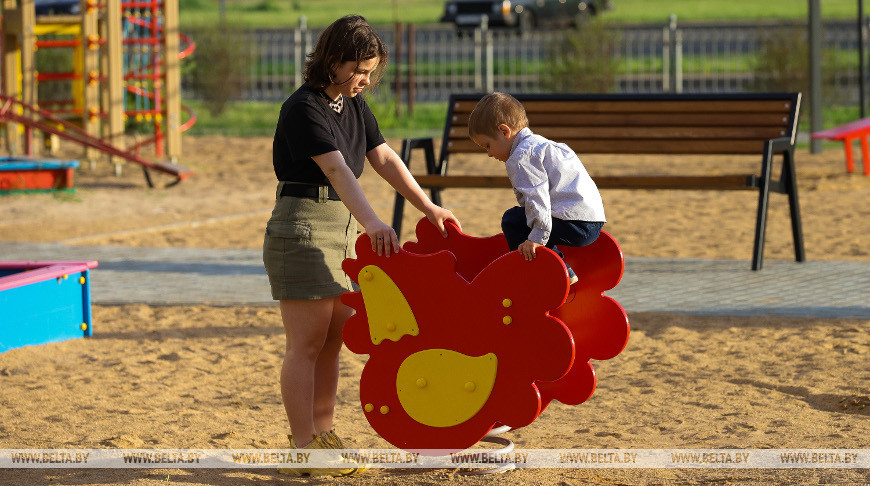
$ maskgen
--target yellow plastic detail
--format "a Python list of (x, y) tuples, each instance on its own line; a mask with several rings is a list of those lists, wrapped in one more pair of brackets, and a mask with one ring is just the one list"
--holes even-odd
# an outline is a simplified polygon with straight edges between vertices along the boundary
[(80, 325), (80, 329), (83, 331), (87, 331), (88, 327), (88, 325), (87, 323), (83, 323)]
[(512, 317), (510, 316), (507, 316), (503, 317), (503, 323), (506, 325), (508, 325), (512, 323)]
[(507, 308), (511, 306), (512, 305), (512, 301), (513, 300), (505, 298), (502, 303), (503, 307)]
[(385, 405), (380, 407), (380, 413), (385, 415), (389, 413), (390, 410), (388, 406)]
[(419, 328), (412, 310), (401, 291), (384, 271), (375, 265), (368, 265), (361, 270), (358, 278), (369, 322), (370, 337), (373, 344), (377, 345), (386, 339), (397, 341), (405, 335), (418, 336)]
[[(412, 354), (399, 366), (396, 382), (398, 398), (404, 409), (410, 417), (422, 424), (435, 427), (451, 427), (465, 422), (481, 410), (491, 394), (497, 374), (497, 356), (491, 353), (478, 357), (465, 355), (452, 350), (442, 349), (429, 349)], [(419, 383), (426, 383), (422, 388)]]
[(375, 409), (374, 408), (373, 404), (369, 403), (367, 403), (366, 405), (365, 403), (364, 410), (367, 412), (371, 412)]
[(78, 35), (81, 31), (81, 23), (74, 24), (56, 23), (38, 23), (33, 26), (33, 33), (37, 36), (42, 36), (50, 34), (59, 35)]

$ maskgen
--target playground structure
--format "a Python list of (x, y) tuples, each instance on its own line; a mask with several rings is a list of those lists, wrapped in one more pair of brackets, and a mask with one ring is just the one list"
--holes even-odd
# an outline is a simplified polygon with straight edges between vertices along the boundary
[(386, 258), (376, 256), (365, 233), (356, 242), (357, 259), (344, 260), (343, 269), (360, 287), (360, 291), (343, 294), (342, 301), (356, 310), (343, 330), (344, 342), (353, 353), (370, 355), (360, 378), (360, 400), (365, 416), (376, 432), (395, 447), (428, 455), (443, 455), (468, 448), (499, 430), (529, 426), (554, 399), (573, 406), (588, 400), (598, 383), (590, 359), (605, 360), (618, 355), (627, 344), (629, 329), (628, 317), (618, 302), (602, 294), (617, 285), (624, 270), (624, 257), (614, 239), (604, 231), (595, 243), (581, 248), (561, 247), (567, 261), (576, 271), (581, 281), (570, 286), (565, 264), (552, 250), (539, 248), (535, 259), (528, 263), (518, 251), (510, 252), (503, 234), (481, 239), (464, 235), (449, 223), (447, 239), (425, 218), (416, 225), (417, 242), (405, 243), (403, 251)]
[(855, 164), (853, 152), (853, 145), (856, 140), (860, 141), (863, 169), (863, 174), (870, 177), (870, 141), (867, 140), (870, 135), (870, 118), (863, 118), (858, 120), (825, 130), (812, 133), (811, 136), (814, 139), (833, 140), (843, 142), (845, 153), (846, 173), (853, 173), (855, 169)]
[(96, 261), (9, 261), (0, 263), (0, 306), (3, 310), (3, 318), (0, 322), (0, 353), (23, 346), (41, 344), (91, 336), (92, 329), (90, 278), (89, 270), (98, 266)]
[(0, 195), (7, 192), (54, 191), (60, 190), (73, 191), (74, 171), (79, 165), (79, 161), (74, 160), (34, 161), (26, 158), (0, 157)]
[[(142, 166), (148, 186), (153, 186), (149, 169), (169, 174), (180, 181), (192, 174), (190, 170), (174, 163), (181, 153), (181, 134), (195, 123), (195, 115), (180, 103), (180, 60), (191, 54), (196, 47), (190, 39), (178, 33), (178, 0), (81, 0), (80, 14), (36, 16), (34, 0), (3, 0), (2, 30), (3, 34), (2, 93), (0, 97), (0, 123), (5, 124), (5, 144), (10, 155), (21, 153), (31, 156), (34, 152), (34, 132), (45, 134), (47, 146), (54, 147), (58, 139), (68, 140), (85, 147), (85, 157), (93, 162), (98, 153), (107, 154), (120, 172), (122, 160)], [(139, 131), (149, 131), (149, 136), (128, 146), (125, 141), (125, 125), (134, 123)], [(152, 144), (155, 157), (164, 161), (155, 162), (140, 156), (140, 149)], [(38, 71), (37, 66), (41, 52), (50, 57), (44, 64), (55, 66), (53, 71)], [(186, 111), (187, 121), (182, 123), (182, 111)]]

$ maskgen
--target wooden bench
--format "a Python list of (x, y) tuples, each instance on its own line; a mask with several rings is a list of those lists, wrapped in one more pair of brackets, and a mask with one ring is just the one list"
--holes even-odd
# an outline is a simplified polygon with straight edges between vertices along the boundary
[(826, 130), (813, 133), (811, 137), (815, 139), (822, 139), (842, 141), (844, 143), (846, 162), (846, 169), (849, 174), (854, 172), (853, 143), (856, 139), (860, 140), (862, 151), (862, 158), (864, 174), (866, 176), (870, 175), (870, 150), (868, 150), (868, 135), (870, 135), (870, 118), (865, 118)]
[[(597, 185), (601, 189), (758, 190), (758, 199), (752, 269), (758, 271), (762, 266), (769, 192), (787, 194), (789, 202), (796, 262), (805, 260), (794, 160), (794, 152), (801, 93), (753, 93), (748, 94), (618, 94), (600, 95), (576, 94), (514, 95), (525, 106), (532, 131), (545, 137), (567, 144), (580, 154), (662, 154), (705, 155), (709, 154), (760, 155), (760, 167), (756, 173), (723, 175), (647, 175), (609, 176), (590, 171)], [(507, 176), (450, 175), (448, 170), (451, 154), (484, 153), (468, 136), (467, 123), (469, 114), (483, 94), (459, 94), (451, 96), (441, 145), (440, 156), (436, 161), (433, 138), (404, 139), (400, 155), (409, 167), (414, 150), (422, 150), (426, 160), (426, 175), (414, 176), (422, 188), (430, 188), (433, 202), (441, 206), (441, 192), (447, 188), (508, 188), (510, 184)], [(400, 235), (405, 198), (397, 193), (394, 209), (393, 226)], [(779, 180), (772, 179), (774, 154), (781, 154), (782, 162)]]

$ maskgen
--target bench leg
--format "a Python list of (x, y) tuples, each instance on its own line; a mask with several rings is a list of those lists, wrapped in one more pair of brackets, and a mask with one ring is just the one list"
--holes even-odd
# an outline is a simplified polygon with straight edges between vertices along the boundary
[[(405, 198), (396, 190), (392, 226), (398, 238), (401, 242), (401, 232), (405, 202)], [(406, 167), (410, 170), (410, 161), (412, 153), (413, 144), (409, 139), (403, 139), (400, 156)]]
[(431, 199), (434, 204), (442, 207), (441, 190), (443, 189), (437, 188), (432, 188), (431, 191)]
[(769, 192), (767, 186), (760, 188), (757, 215), (753, 253), (751, 270), (761, 270), (763, 263), (763, 255), (766, 226), (766, 221), (768, 201)]
[(795, 261), (802, 262), (806, 261), (805, 252), (798, 196), (798, 188), (796, 180), (796, 175), (793, 152), (789, 151), (782, 154), (786, 159), (783, 164), (783, 169), (784, 173), (782, 176), (788, 197), (792, 227), (795, 256)]
[(398, 238), (401, 240), (401, 234), (404, 208), (405, 204), (405, 199), (400, 193), (396, 192), (394, 207), (394, 211), (393, 215), (392, 226)]
[(843, 142), (845, 151), (846, 163), (846, 169), (848, 173), (854, 172), (854, 160), (852, 142), (853, 144), (853, 139), (849, 138), (845, 138)]
[(760, 180), (755, 235), (751, 268), (755, 271), (761, 269), (763, 264), (763, 255), (769, 197), (772, 159), (773, 150), (772, 145), (770, 141), (765, 145)]
[[(432, 174), (436, 165), (434, 153), (434, 146), (431, 138), (418, 138), (414, 139), (404, 139), (401, 146), (400, 157), (410, 172), (410, 163), (413, 150), (418, 149), (423, 149), (426, 160), (427, 173)], [(401, 241), (401, 233), (404, 208), (406, 200), (397, 190), (395, 199), (392, 226)], [(433, 198), (433, 202), (440, 206), (440, 197), (437, 202)]]
[(870, 149), (868, 149), (868, 135), (866, 134), (861, 137), (862, 157), (862, 163), (864, 171), (864, 175), (866, 176), (870, 175)]

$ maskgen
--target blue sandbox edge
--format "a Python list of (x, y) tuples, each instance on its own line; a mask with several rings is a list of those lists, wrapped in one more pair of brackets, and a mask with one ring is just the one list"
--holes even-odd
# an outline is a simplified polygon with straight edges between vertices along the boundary
[(0, 157), (0, 171), (5, 170), (49, 169), (55, 169), (78, 168), (80, 163), (76, 160), (35, 159), (20, 157)]
[(3, 318), (0, 322), (0, 353), (25, 346), (42, 344), (92, 336), (91, 296), (89, 269), (94, 268), (98, 265), (96, 261), (75, 262), (61, 261), (39, 262), (0, 262), (0, 314)]

